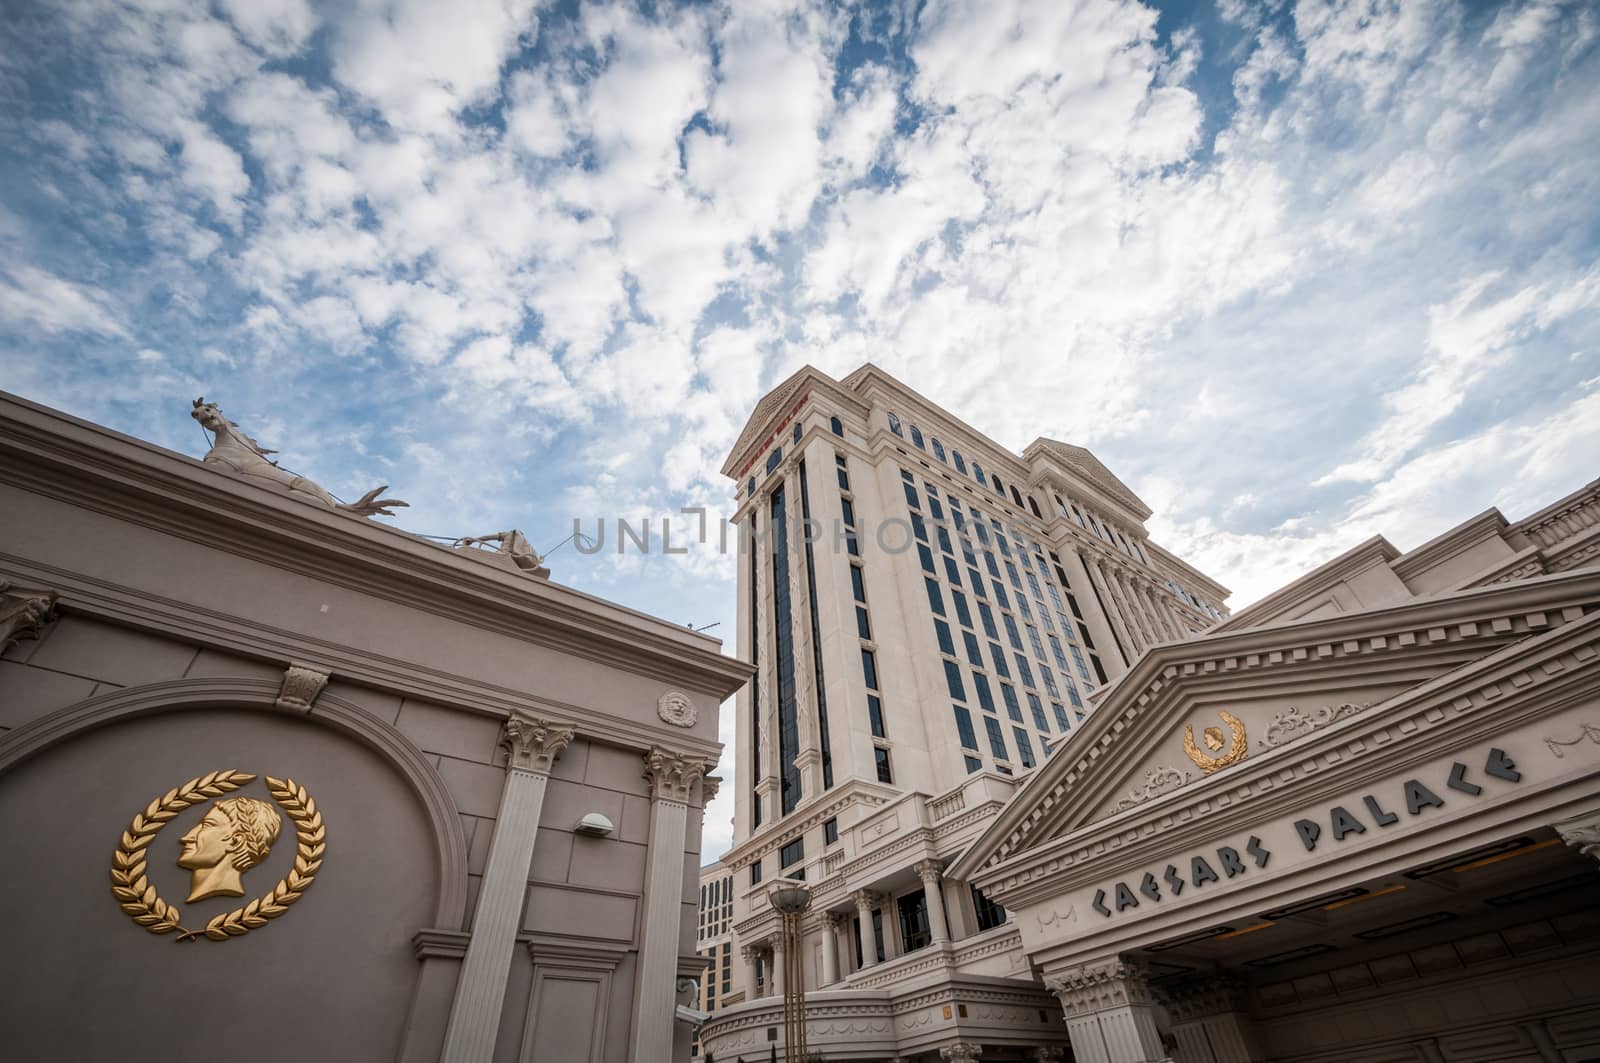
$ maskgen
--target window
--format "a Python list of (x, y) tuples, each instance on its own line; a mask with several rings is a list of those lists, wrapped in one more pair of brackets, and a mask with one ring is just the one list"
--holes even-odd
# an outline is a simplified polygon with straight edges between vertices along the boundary
[(988, 679), (983, 673), (974, 671), (973, 679), (980, 706), (987, 712), (994, 713), (996, 709)]
[(1031, 668), (1027, 659), (1018, 653), (1014, 658), (1017, 666), (1018, 672), (1025, 686), (1031, 689), (1036, 689), (1036, 685), (1034, 679)]
[(766, 465), (766, 471), (769, 475), (781, 462), (782, 458), (782, 447), (774, 449), (767, 460)]
[(942, 617), (946, 615), (940, 585), (933, 579), (925, 578), (925, 585), (931, 610), (937, 616)]
[(865, 604), (866, 600), (864, 591), (863, 570), (860, 565), (851, 565), (851, 574), (852, 587), (855, 599), (859, 603)]
[(801, 440), (803, 431), (802, 425), (797, 422), (794, 426), (792, 434), (792, 439), (795, 444), (799, 444)]
[(1044, 713), (1041, 700), (1036, 694), (1030, 692), (1026, 695), (1029, 703), (1031, 717), (1037, 729), (1041, 732), (1047, 733), (1050, 729)]
[(1027, 732), (1021, 728), (1013, 727), (1013, 733), (1016, 740), (1020, 759), (1024, 767), (1031, 768), (1035, 766), (1035, 761), (1030, 740)]
[(803, 838), (797, 838), (783, 846), (780, 851), (780, 866), (786, 869), (790, 866), (804, 860), (804, 851)]
[(1020, 651), (1024, 648), (1018, 627), (1013, 617), (1008, 614), (1003, 614), (1002, 619), (1005, 625), (1010, 643), (1014, 649)]
[(975, 461), (972, 464), (972, 474), (976, 481), (981, 485), (987, 486), (984, 474), (979, 463)]
[(920, 449), (926, 450), (922, 434), (920, 430), (917, 426), (913, 425), (910, 428), (910, 438), (913, 444)]
[(969, 628), (974, 626), (967, 599), (959, 590), (952, 590), (951, 594), (957, 617), (962, 626)]
[(1023, 501), (1015, 485), (1012, 485), (1009, 489), (1011, 497), (1015, 505), (1020, 509), (1023, 505)]
[(952, 661), (943, 661), (950, 696), (955, 700), (965, 701), (966, 697), (959, 666)]
[(982, 667), (983, 663), (977, 638), (972, 632), (963, 630), (962, 634), (968, 661), (975, 667)]
[(970, 714), (966, 708), (959, 705), (953, 706), (961, 743), (963, 749), (974, 749), (978, 748)]
[(842, 422), (839, 417), (833, 416), (830, 420), (830, 428), (833, 434), (840, 438), (844, 437)]
[(979, 758), (969, 755), (964, 755), (964, 763), (968, 774), (975, 773), (982, 770), (982, 762)]
[(877, 780), (882, 783), (889, 784), (893, 782), (888, 749), (881, 747), (875, 747), (874, 751)]
[(1035, 517), (1042, 520), (1042, 513), (1038, 504), (1034, 497), (1030, 494), (1027, 501), (1032, 512)]
[(888, 426), (893, 433), (903, 437), (902, 425), (896, 414), (892, 412), (887, 412), (887, 418)]
[(1015, 722), (1023, 722), (1019, 703), (1013, 686), (1003, 682), (1000, 689), (1007, 707), (1008, 716)]
[(841, 510), (843, 522), (846, 526), (854, 527), (856, 522), (853, 506), (853, 502), (847, 498), (841, 498)]
[(869, 694), (867, 699), (869, 712), (869, 722), (873, 738), (886, 738), (881, 699), (877, 694)]
[(996, 474), (991, 476), (993, 490), (1003, 498), (1004, 496), (1004, 491), (1001, 480)]
[(1011, 674), (1004, 653), (998, 643), (991, 642), (989, 645), (991, 657), (994, 662), (996, 672), (1003, 678), (1010, 678)]
[(1004, 923), (1007, 917), (1005, 909), (1001, 906), (985, 897), (974, 885), (971, 890), (979, 931), (991, 929)]
[(858, 605), (855, 610), (858, 628), (858, 635), (861, 639), (868, 640), (872, 638), (868, 613), (866, 608)]
[(823, 825), (823, 832), (825, 845), (831, 845), (837, 843), (838, 839), (838, 828), (836, 816), (825, 821)]
[(938, 644), (942, 652), (954, 656), (955, 649), (950, 629), (945, 621), (936, 619), (934, 622)]
[(930, 575), (936, 575), (937, 573), (932, 553), (927, 545), (923, 543), (917, 543), (917, 550), (920, 564), (924, 571)]
[(984, 722), (992, 753), (996, 761), (1006, 761), (1010, 759), (1005, 745), (1003, 732), (997, 718), (990, 716), (983, 716)]
[(878, 678), (875, 663), (875, 656), (872, 650), (863, 648), (861, 652), (864, 681), (868, 690), (878, 690)]
[(899, 898), (897, 904), (901, 930), (905, 951), (910, 952), (925, 947), (931, 943), (931, 936), (925, 891), (919, 890)]
[(1070, 724), (1066, 712), (1061, 704), (1052, 702), (1051, 707), (1053, 713), (1060, 731), (1065, 732), (1070, 729)]
[(965, 475), (967, 472), (965, 461), (959, 451), (952, 451), (952, 458), (957, 471)]
[(760, 859), (752, 862), (750, 869), (750, 881), (752, 886), (759, 884), (762, 879), (762, 865)]
[[(998, 638), (998, 631), (990, 608), (986, 602), (979, 601), (978, 605), (983, 627), (987, 636), (992, 639)], [(980, 580), (974, 580), (974, 588), (981, 588), (982, 584)]]
[(747, 494), (749, 497), (753, 497), (756, 491), (756, 481), (754, 477), (749, 477), (747, 484)]
[(944, 448), (941, 442), (934, 436), (931, 441), (934, 455), (943, 463), (947, 460)]

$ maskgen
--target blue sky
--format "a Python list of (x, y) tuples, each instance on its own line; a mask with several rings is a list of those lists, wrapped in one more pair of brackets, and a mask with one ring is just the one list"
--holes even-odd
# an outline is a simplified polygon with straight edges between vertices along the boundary
[[(1154, 537), (1234, 588), (1235, 608), (1378, 531), (1405, 549), (1492, 504), (1517, 517), (1600, 473), (1600, 19), (1588, 3), (1076, 2), (643, 4), (369, 0), (320, 8), (301, 0), (59, 1), (0, 12), (0, 387), (198, 457), (206, 445), (187, 408), (202, 392), (294, 468), (348, 498), (381, 481), (412, 503), (397, 523), (425, 534), (476, 534), (516, 526), (547, 548), (583, 520), (732, 508), (718, 466), (758, 396), (806, 361), (840, 376), (870, 358), (1013, 448), (1044, 434), (1090, 446), (1154, 507)], [(550, 559), (557, 581), (732, 636), (733, 568), (718, 553), (583, 556), (565, 546)], [(729, 810), (715, 807), (707, 825), (715, 851)]]

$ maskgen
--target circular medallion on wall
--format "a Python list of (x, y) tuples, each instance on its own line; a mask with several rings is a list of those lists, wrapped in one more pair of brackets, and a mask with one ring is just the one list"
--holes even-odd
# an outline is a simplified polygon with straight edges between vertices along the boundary
[(694, 725), (698, 718), (697, 710), (687, 695), (677, 691), (668, 691), (662, 695), (658, 702), (658, 714), (662, 720), (679, 727), (689, 727)]

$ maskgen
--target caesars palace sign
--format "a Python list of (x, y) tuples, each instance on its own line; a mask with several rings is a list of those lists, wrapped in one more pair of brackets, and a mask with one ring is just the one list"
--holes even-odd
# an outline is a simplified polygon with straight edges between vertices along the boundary
[[(1319, 845), (1342, 842), (1350, 835), (1367, 833), (1370, 825), (1381, 830), (1401, 821), (1403, 815), (1412, 818), (1422, 816), (1428, 809), (1445, 807), (1446, 801), (1440, 790), (1476, 798), (1484, 792), (1484, 786), (1472, 780), (1468, 765), (1457, 761), (1437, 788), (1417, 778), (1405, 779), (1394, 792), (1364, 795), (1355, 809), (1338, 804), (1318, 814), (1296, 819), (1292, 827), (1307, 853), (1316, 851)], [(1142, 901), (1157, 905), (1168, 897), (1178, 897), (1187, 888), (1197, 888), (1245, 873), (1252, 867), (1265, 869), (1273, 856), (1258, 836), (1251, 834), (1241, 847), (1221, 846), (1215, 850), (1215, 861), (1201, 854), (1147, 872), (1138, 880), (1124, 880), (1096, 891), (1090, 906), (1103, 917), (1140, 907)], [(1480, 775), (1516, 784), (1522, 777), (1511, 758), (1499, 748), (1490, 749)]]

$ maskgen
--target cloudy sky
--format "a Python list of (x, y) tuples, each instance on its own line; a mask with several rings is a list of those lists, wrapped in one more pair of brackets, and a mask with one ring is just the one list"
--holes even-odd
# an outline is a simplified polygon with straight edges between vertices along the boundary
[[(1600, 475), (1600, 19), (1591, 4), (1190, 0), (1155, 6), (1117, 0), (541, 4), (520, 0), (362, 0), (321, 9), (302, 0), (15, 1), (0, 16), (0, 387), (199, 457), (207, 446), (187, 407), (202, 392), (293, 467), (348, 498), (381, 481), (412, 503), (397, 523), (438, 536), (521, 528), (543, 549), (599, 517), (661, 515), (695, 504), (726, 512), (732, 487), (715, 472), (758, 396), (805, 362), (840, 376), (870, 358), (1013, 448), (1044, 434), (1090, 446), (1154, 507), (1153, 536), (1234, 588), (1235, 608), (1378, 531), (1405, 549), (1492, 504), (1514, 518)], [(708, 549), (677, 557), (579, 553), (566, 545), (550, 559), (558, 581), (732, 637), (732, 562)], [(726, 844), (731, 786), (707, 820), (709, 854)]]

